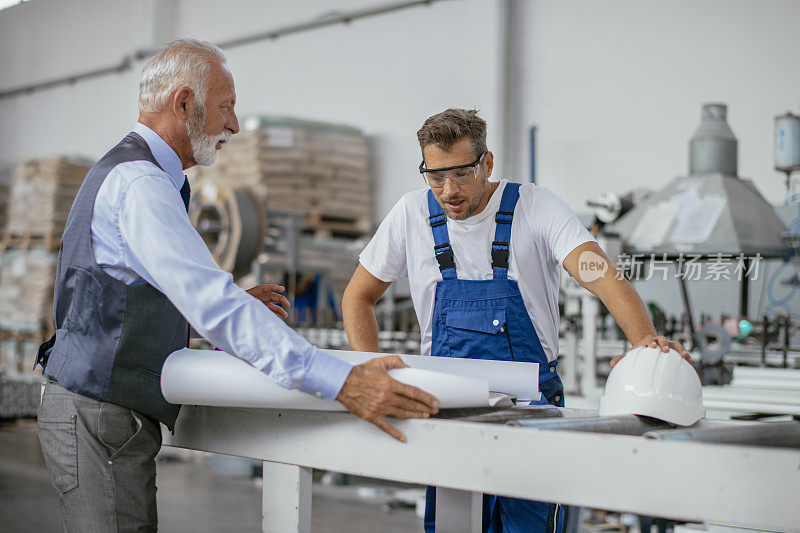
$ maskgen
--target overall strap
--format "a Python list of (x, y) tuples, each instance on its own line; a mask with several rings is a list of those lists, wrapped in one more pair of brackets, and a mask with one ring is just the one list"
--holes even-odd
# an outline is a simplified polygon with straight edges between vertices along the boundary
[(500, 206), (496, 215), (496, 230), (494, 239), (491, 249), (493, 279), (507, 279), (509, 260), (511, 230), (515, 206), (519, 198), (519, 192), (520, 184), (508, 182), (505, 186), (501, 200)]
[(435, 198), (431, 190), (429, 188), (428, 193), (429, 223), (431, 227), (434, 240), (434, 253), (439, 264), (439, 268), (443, 279), (457, 279), (456, 269), (454, 255), (450, 242), (446, 222), (446, 216), (443, 210)]

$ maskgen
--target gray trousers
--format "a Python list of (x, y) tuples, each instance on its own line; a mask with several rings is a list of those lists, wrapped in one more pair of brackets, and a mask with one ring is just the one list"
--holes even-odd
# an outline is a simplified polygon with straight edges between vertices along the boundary
[(47, 382), (38, 415), (38, 432), (42, 450), (53, 484), (59, 495), (60, 505), (66, 531), (92, 533), (146, 531), (157, 531), (156, 482), (155, 457), (161, 447), (161, 431), (157, 422), (131, 410), (114, 404), (94, 400), (69, 391), (53, 382)]

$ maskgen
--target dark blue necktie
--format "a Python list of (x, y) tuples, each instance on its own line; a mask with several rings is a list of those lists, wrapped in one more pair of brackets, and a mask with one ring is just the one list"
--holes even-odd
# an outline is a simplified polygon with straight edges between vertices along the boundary
[(188, 212), (190, 197), (191, 192), (189, 183), (187, 178), (186, 178), (182, 187), (180, 191), (181, 196), (185, 205), (187, 212)]

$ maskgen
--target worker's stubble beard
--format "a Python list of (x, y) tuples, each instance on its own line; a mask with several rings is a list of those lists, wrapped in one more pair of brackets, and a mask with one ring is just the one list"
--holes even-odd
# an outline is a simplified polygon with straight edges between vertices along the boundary
[(459, 193), (451, 196), (441, 196), (437, 200), (448, 218), (455, 220), (464, 220), (472, 216), (482, 203), (487, 191), (488, 185), (488, 180), (483, 178), (481, 192), (473, 203), (469, 204), (464, 212), (456, 215), (450, 212), (445, 205), (446, 202), (456, 201), (461, 199), (468, 200), (465, 196)]
[(190, 142), (193, 154), (193, 159), (198, 165), (205, 166), (209, 166), (213, 165), (217, 157), (217, 153), (216, 144), (221, 140), (226, 143), (231, 140), (232, 135), (229, 131), (225, 130), (216, 135), (208, 135), (204, 133), (205, 123), (205, 110), (203, 105), (197, 105), (186, 122), (187, 132)]

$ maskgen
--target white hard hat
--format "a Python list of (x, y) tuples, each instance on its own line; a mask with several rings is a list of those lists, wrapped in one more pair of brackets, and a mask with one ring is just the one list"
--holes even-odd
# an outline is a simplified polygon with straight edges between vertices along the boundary
[(600, 400), (599, 415), (604, 416), (634, 414), (652, 417), (678, 425), (689, 426), (705, 416), (705, 411), (702, 405), (702, 387), (698, 376), (693, 367), (674, 350), (664, 353), (661, 349), (644, 346), (629, 351), (613, 368), (606, 382), (604, 393)]

